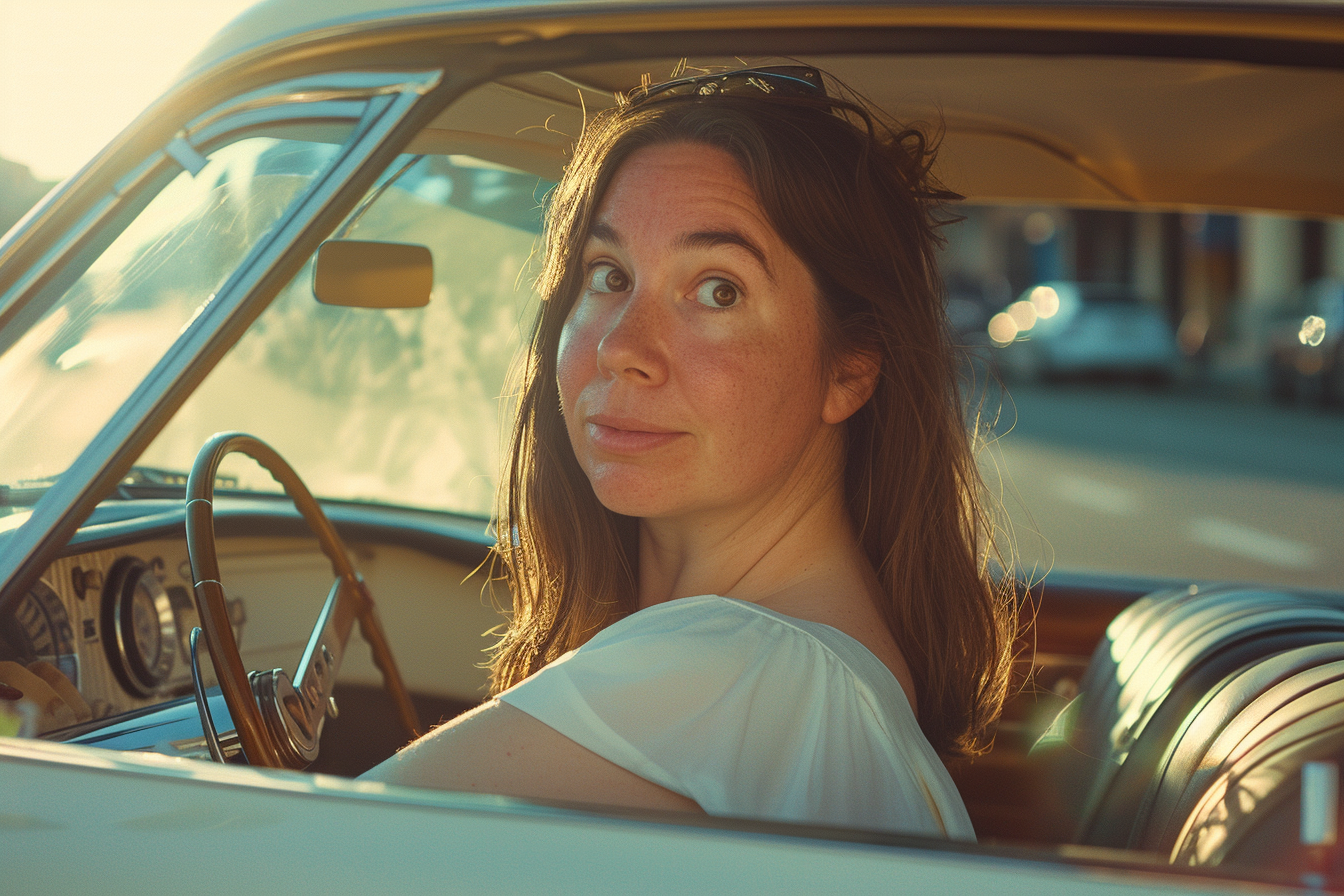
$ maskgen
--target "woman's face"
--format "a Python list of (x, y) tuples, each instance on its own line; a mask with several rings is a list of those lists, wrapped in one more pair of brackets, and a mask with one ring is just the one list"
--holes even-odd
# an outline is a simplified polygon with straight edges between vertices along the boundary
[(823, 383), (815, 286), (809, 272), (768, 223), (747, 180), (727, 152), (696, 143), (677, 143), (640, 149), (621, 165), (598, 209), (581, 259), (583, 287), (563, 327), (558, 356), (558, 385), (572, 446), (600, 501), (614, 512), (648, 519), (768, 507), (771, 498), (819, 476), (832, 482), (841, 463), (837, 425), (849, 413), (835, 387)]

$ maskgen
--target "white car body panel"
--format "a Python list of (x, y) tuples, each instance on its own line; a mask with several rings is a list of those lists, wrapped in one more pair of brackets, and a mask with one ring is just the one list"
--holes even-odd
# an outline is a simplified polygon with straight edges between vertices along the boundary
[(817, 894), (826, 892), (879, 893), (1116, 896), (1124, 894), (1274, 892), (1264, 887), (1130, 871), (1076, 868), (983, 855), (953, 847), (931, 849), (912, 838), (908, 847), (792, 837), (596, 815), (487, 795), (440, 793), (337, 778), (219, 765), (200, 761), (0, 737), (0, 822), (5, 828), (5, 892), (46, 890), (63, 866), (70, 882), (107, 895), (171, 891), (269, 894), (283, 892), (359, 893), (430, 891), (457, 892)]

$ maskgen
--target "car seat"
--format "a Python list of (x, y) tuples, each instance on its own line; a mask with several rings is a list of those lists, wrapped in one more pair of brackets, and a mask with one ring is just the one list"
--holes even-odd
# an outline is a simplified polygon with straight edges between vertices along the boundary
[[(1257, 681), (1273, 682), (1272, 669), (1227, 690), (1227, 681), (1279, 654), (1344, 641), (1344, 607), (1327, 599), (1233, 587), (1203, 589), (1193, 588), (1155, 593), (1136, 602), (1116, 617), (1099, 645), (1080, 684), (1080, 692), (1033, 752), (1033, 761), (1055, 788), (1054, 801), (1072, 828), (1074, 842), (1096, 846), (1154, 848), (1148, 820), (1164, 775), (1172, 777), (1161, 808), (1171, 810), (1170, 787), (1176, 787), (1191, 749), (1176, 755), (1173, 744), (1192, 726), (1192, 710), (1209, 705), (1212, 693), (1223, 693), (1225, 698), (1204, 714), (1206, 727), (1222, 712), (1227, 717), (1256, 696), (1247, 686)], [(1316, 661), (1335, 656), (1326, 647)], [(1296, 661), (1310, 662), (1303, 653)]]
[(1344, 681), (1344, 642), (1305, 647), (1279, 654), (1233, 676), (1192, 714), (1190, 723), (1172, 746), (1163, 768), (1154, 779), (1145, 813), (1147, 820), (1139, 847), (1172, 854), (1199, 807), (1225, 770), (1257, 742), (1252, 733), (1277, 714), (1280, 721), (1291, 718), (1293, 711), (1284, 709), (1291, 704), (1305, 706), (1322, 699), (1320, 689)]
[(1240, 713), (1214, 743), (1181, 797), (1181, 804), (1193, 801), (1193, 809), (1184, 819), (1169, 855), (1172, 864), (1253, 868), (1261, 874), (1297, 881), (1314, 877), (1317, 887), (1337, 887), (1344, 871), (1344, 852), (1337, 843), (1305, 846), (1300, 840), (1303, 767), (1307, 762), (1326, 760), (1336, 768), (1334, 792), (1322, 795), (1334, 826), (1338, 828), (1338, 764), (1344, 760), (1344, 664), (1343, 660), (1303, 672), (1287, 680)]

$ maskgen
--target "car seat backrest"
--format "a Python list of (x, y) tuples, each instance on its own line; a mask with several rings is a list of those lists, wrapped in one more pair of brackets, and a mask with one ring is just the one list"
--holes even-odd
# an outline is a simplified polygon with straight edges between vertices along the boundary
[[(1156, 805), (1156, 787), (1172, 756), (1172, 746), (1193, 720), (1190, 713), (1227, 679), (1277, 654), (1326, 642), (1344, 642), (1344, 607), (1330, 600), (1285, 593), (1226, 587), (1213, 589), (1184, 589), (1155, 593), (1134, 603), (1111, 622), (1080, 683), (1080, 694), (1052, 728), (1049, 746), (1034, 752), (1032, 761), (1057, 790), (1043, 799), (1074, 825), (1074, 841), (1099, 846), (1137, 846), (1152, 839), (1144, 811)], [(1172, 781), (1182, 778), (1178, 765)]]
[[(1222, 865), (1255, 868), (1258, 872), (1295, 877), (1305, 869), (1323, 872), (1337, 887), (1343, 862), (1340, 846), (1305, 848), (1300, 843), (1301, 770), (1306, 761), (1344, 762), (1344, 679), (1337, 678), (1314, 686), (1271, 708), (1261, 704), (1247, 710), (1247, 725), (1237, 725), (1226, 740), (1235, 742), (1209, 776), (1197, 782), (1194, 807), (1176, 836), (1169, 858), (1174, 864), (1204, 866)], [(1281, 690), (1284, 694), (1302, 686), (1298, 684)]]
[(1184, 824), (1235, 748), (1244, 742), (1247, 733), (1280, 706), (1323, 685), (1344, 678), (1344, 642), (1330, 642), (1289, 650), (1246, 668), (1209, 693), (1172, 744), (1154, 778), (1143, 813), (1146, 817), (1145, 830), (1136, 847), (1170, 854)]
[(1107, 637), (1097, 649), (1080, 685), (1080, 693), (1088, 694), (1085, 711), (1079, 716), (1080, 731), (1089, 739), (1076, 746), (1113, 764), (1123, 761), (1123, 755), (1142, 726), (1134, 724), (1144, 715), (1144, 696), (1159, 691), (1184, 670), (1172, 665), (1171, 655), (1209, 630), (1221, 628), (1235, 637), (1237, 619), (1275, 607), (1301, 606), (1301, 599), (1283, 593), (1214, 589), (1193, 593), (1182, 591), (1158, 593), (1152, 605), (1134, 607), (1136, 619), (1128, 619), (1129, 611), (1122, 612), (1108, 629)]
[[(1109, 774), (1096, 782), (1095, 801), (1087, 806), (1077, 837), (1079, 842), (1100, 846), (1137, 848), (1145, 838), (1154, 789), (1175, 743), (1191, 721), (1193, 711), (1230, 678), (1286, 651), (1326, 643), (1344, 642), (1344, 619), (1334, 618), (1318, 626), (1292, 627), (1278, 610), (1240, 618), (1236, 632), (1222, 630), (1206, 634), (1222, 636), (1206, 645), (1210, 649), (1178, 653), (1168, 659), (1168, 667), (1182, 671), (1169, 687), (1145, 694), (1141, 726), (1123, 751), (1116, 750), (1116, 763), (1108, 768)], [(1202, 639), (1196, 638), (1190, 646), (1200, 646)]]
[(1234, 753), (1250, 743), (1246, 736), (1281, 707), (1331, 682), (1344, 680), (1344, 641), (1303, 647), (1279, 654), (1228, 678), (1195, 712), (1175, 742), (1154, 780), (1146, 815), (1146, 830), (1138, 847), (1170, 854), (1186, 820)]

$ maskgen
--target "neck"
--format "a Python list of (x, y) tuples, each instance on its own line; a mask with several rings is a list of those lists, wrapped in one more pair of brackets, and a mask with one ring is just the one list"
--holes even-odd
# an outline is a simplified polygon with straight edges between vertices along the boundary
[(793, 478), (752, 506), (665, 518), (641, 519), (639, 553), (640, 607), (700, 594), (716, 594), (764, 604), (825, 583), (863, 580), (865, 587), (873, 575), (860, 549), (844, 503), (842, 475)]

